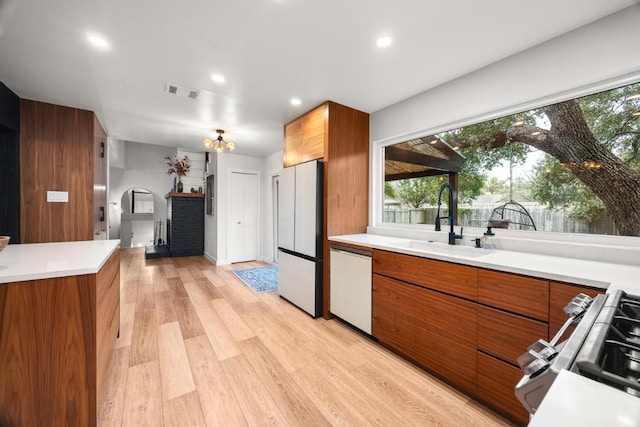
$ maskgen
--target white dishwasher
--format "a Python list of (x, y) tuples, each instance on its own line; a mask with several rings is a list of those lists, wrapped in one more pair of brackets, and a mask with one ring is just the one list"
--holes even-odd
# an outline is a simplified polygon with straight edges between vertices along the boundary
[(370, 335), (371, 333), (372, 288), (371, 284), (372, 276), (372, 264), (371, 253), (363, 250), (332, 245), (330, 252), (330, 312)]

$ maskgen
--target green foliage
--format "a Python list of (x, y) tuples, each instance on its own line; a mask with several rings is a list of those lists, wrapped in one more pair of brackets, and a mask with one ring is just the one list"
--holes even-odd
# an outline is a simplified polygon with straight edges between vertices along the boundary
[(396, 189), (394, 187), (391, 183), (391, 182), (386, 181), (384, 184), (384, 192), (385, 198), (392, 199), (396, 199), (397, 197)]
[(432, 177), (424, 177), (401, 180), (395, 182), (397, 198), (408, 205), (413, 208), (418, 208), (425, 204), (433, 204), (437, 203), (437, 197), (440, 184), (438, 177)]
[(600, 199), (586, 186), (581, 182), (555, 158), (547, 155), (534, 169), (534, 175), (530, 185), (530, 193), (532, 198), (542, 204), (547, 204), (551, 209), (562, 210), (570, 218), (590, 222), (599, 217), (606, 211)]

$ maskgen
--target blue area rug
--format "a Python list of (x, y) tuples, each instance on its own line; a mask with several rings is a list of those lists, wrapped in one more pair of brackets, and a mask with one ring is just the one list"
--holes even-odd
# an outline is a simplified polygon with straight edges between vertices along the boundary
[(253, 268), (241, 270), (234, 270), (233, 273), (257, 293), (270, 292), (278, 290), (278, 270), (276, 265), (270, 265), (269, 266)]

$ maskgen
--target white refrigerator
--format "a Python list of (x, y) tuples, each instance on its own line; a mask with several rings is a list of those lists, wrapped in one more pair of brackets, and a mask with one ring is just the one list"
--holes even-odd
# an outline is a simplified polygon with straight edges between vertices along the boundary
[(314, 317), (320, 316), (322, 312), (322, 265), (323, 249), (322, 245), (323, 209), (323, 161), (316, 160), (282, 169), (279, 180), (278, 231), (278, 272), (279, 276), (278, 287), (279, 295)]

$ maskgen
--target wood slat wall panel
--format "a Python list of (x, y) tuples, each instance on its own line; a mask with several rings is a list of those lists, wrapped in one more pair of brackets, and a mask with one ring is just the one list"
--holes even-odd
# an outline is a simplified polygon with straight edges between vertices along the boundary
[(549, 282), (545, 280), (488, 270), (478, 269), (478, 302), (491, 306), (547, 322), (549, 317)]
[(475, 301), (477, 296), (477, 268), (470, 267), (418, 257), (377, 250), (373, 250), (373, 272), (423, 286), (452, 295)]

